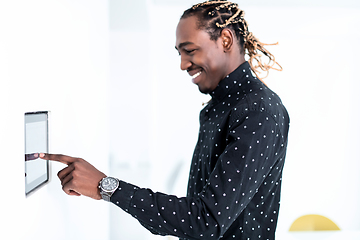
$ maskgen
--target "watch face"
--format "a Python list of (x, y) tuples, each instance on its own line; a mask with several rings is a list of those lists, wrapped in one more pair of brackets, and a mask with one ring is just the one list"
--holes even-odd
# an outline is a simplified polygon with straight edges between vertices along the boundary
[(105, 178), (102, 182), (101, 185), (101, 187), (106, 191), (112, 191), (118, 187), (118, 180), (114, 178), (110, 177)]

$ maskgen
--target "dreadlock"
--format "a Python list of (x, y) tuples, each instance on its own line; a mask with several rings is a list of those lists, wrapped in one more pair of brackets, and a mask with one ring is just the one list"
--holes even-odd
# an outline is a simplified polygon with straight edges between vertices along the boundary
[[(249, 63), (254, 74), (261, 80), (267, 77), (270, 69), (281, 71), (282, 67), (275, 61), (275, 57), (263, 46), (268, 45), (277, 45), (277, 43), (273, 44), (266, 44), (259, 41), (252, 33), (248, 31), (248, 25), (244, 18), (244, 11), (239, 8), (238, 4), (228, 1), (212, 0), (194, 5), (183, 13), (181, 19), (193, 16), (198, 16), (198, 21), (197, 26), (199, 29), (203, 29), (209, 33), (211, 40), (216, 40), (220, 37), (222, 29), (227, 28), (233, 29), (238, 39), (242, 54), (246, 53), (249, 57)], [(264, 63), (261, 58), (262, 54), (269, 58), (268, 63)], [(261, 72), (258, 70), (266, 71), (266, 76), (262, 78), (258, 77)], [(278, 68), (275, 67), (276, 64)]]

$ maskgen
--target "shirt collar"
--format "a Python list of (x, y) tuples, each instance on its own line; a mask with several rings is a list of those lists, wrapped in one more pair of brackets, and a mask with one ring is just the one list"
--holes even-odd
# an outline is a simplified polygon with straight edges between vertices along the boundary
[(245, 62), (241, 64), (238, 68), (228, 75), (222, 80), (220, 81), (218, 85), (210, 94), (212, 98), (212, 100), (219, 100), (227, 95), (232, 87), (236, 85), (241, 86), (241, 82), (243, 78), (247, 75), (252, 76), (251, 69), (249, 64), (246, 60)]

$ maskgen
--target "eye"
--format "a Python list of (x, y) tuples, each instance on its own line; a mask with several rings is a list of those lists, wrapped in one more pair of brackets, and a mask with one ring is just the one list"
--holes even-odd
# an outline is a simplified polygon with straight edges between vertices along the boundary
[(193, 55), (196, 50), (199, 50), (195, 48), (194, 49), (192, 48), (189, 49), (183, 48), (180, 50), (178, 50), (179, 57), (180, 56), (183, 54), (189, 55)]
[(184, 51), (188, 54), (194, 53), (193, 52), (197, 49), (184, 49)]

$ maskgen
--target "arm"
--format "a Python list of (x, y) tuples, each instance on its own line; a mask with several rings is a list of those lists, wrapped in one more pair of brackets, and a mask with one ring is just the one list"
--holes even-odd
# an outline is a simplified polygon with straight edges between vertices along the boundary
[[(139, 222), (153, 233), (176, 236), (189, 239), (219, 239), (247, 206), (257, 192), (263, 181), (277, 160), (275, 156), (282, 142), (277, 125), (273, 118), (264, 112), (249, 112), (246, 116), (242, 116), (239, 121), (231, 123), (227, 137), (227, 146), (219, 158), (202, 193), (195, 197), (185, 197), (181, 198), (161, 193), (155, 193), (149, 189), (143, 189), (122, 181), (119, 188), (111, 198), (112, 202), (139, 220)], [(70, 195), (85, 195), (96, 199), (100, 199), (97, 186), (99, 182), (105, 175), (84, 160), (61, 155), (41, 154), (40, 158), (59, 161), (69, 165), (58, 173), (65, 192)], [(268, 146), (269, 144), (275, 144), (277, 148)]]

